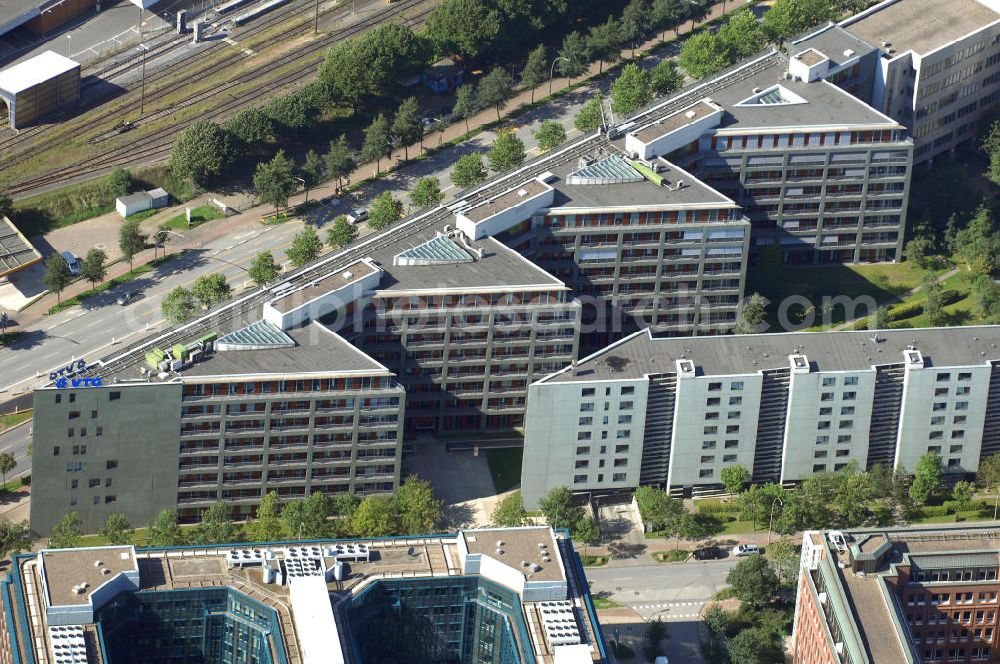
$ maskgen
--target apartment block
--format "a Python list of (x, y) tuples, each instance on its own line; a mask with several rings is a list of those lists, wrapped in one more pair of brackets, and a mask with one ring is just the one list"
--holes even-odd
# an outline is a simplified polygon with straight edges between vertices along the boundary
[(565, 485), (576, 491), (612, 493), (650, 484), (682, 493), (720, 487), (720, 470), (733, 464), (748, 468), (754, 481), (798, 482), (817, 472), (840, 470), (852, 462), (862, 469), (880, 464), (912, 472), (920, 456), (930, 451), (941, 455), (946, 472), (962, 475), (975, 472), (981, 459), (1000, 450), (1000, 326), (860, 332), (797, 333), (678, 338), (654, 337), (649, 330), (639, 331), (529, 386), (521, 491), (529, 507), (553, 487)]
[(777, 248), (787, 264), (894, 261), (901, 259), (913, 146), (901, 124), (824, 78), (831, 70), (853, 71), (853, 63), (837, 62), (814, 50), (794, 58), (775, 51), (745, 62), (636, 114), (616, 130), (624, 132), (626, 149), (645, 159), (662, 156), (737, 203), (752, 224), (751, 253)]
[(371, 664), (375, 662), (461, 661), (506, 664), (599, 664), (610, 661), (582, 566), (566, 533), (543, 527), (462, 530), (448, 535), (325, 541), (249, 543), (152, 549), (118, 546), (48, 550), (14, 556), (13, 566), (0, 585), (0, 661), (27, 664), (69, 664), (119, 662), (214, 661), (235, 664)]
[(793, 43), (791, 53), (803, 55), (814, 51), (834, 59), (848, 53), (867, 74), (869, 61), (875, 57), (874, 76), (863, 78), (863, 84), (848, 88), (854, 81), (824, 75), (827, 79), (850, 90), (875, 108), (905, 125), (914, 141), (914, 163), (925, 163), (965, 142), (974, 141), (978, 120), (1000, 100), (1000, 5), (994, 0), (885, 0), (835, 26), (828, 26)]
[(950, 662), (965, 664), (1000, 661), (998, 597), (1000, 562), (996, 549), (1000, 531), (994, 526), (937, 525), (933, 528), (903, 528), (843, 531), (844, 543), (819, 530), (804, 533), (792, 638), (792, 661), (798, 664), (881, 664), (885, 662), (911, 662), (915, 664)]

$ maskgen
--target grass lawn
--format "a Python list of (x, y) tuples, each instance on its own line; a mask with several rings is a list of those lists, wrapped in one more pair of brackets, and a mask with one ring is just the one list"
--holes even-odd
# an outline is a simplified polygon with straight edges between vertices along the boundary
[[(959, 272), (943, 281), (942, 286), (944, 291), (954, 290), (962, 294), (963, 298), (943, 308), (948, 317), (946, 325), (953, 326), (981, 324), (983, 321), (979, 319), (974, 300), (970, 294), (971, 287), (969, 281), (970, 274), (963, 265)], [(924, 313), (917, 316), (892, 323), (891, 327), (895, 329), (902, 328), (920, 328), (932, 326)], [(923, 296), (918, 293), (903, 302), (918, 302), (923, 300)]]
[(964, 511), (953, 514), (913, 517), (915, 518), (908, 519), (908, 523), (913, 524), (955, 523), (960, 522), (987, 521), (993, 521), (993, 513), (985, 514), (978, 509), (976, 510)]
[(523, 448), (497, 448), (484, 450), (486, 455), (495, 488), (497, 493), (502, 493), (515, 488), (520, 484)]
[(723, 530), (721, 534), (739, 534), (756, 532), (753, 521), (749, 520), (736, 520), (725, 522)]
[(0, 430), (3, 430), (31, 419), (33, 415), (31, 410), (13, 414), (0, 416)]
[(99, 284), (95, 288), (63, 301), (47, 310), (47, 314), (55, 314), (65, 309), (79, 304), (84, 300), (96, 294), (104, 292), (116, 286), (129, 281), (139, 276), (150, 272), (160, 265), (171, 259), (175, 254), (170, 254), (139, 266), (128, 272), (103, 283)]
[(687, 550), (683, 549), (675, 549), (661, 552), (655, 552), (651, 554), (652, 558), (659, 563), (682, 562), (686, 561), (691, 553)]
[(581, 563), (587, 567), (594, 567), (603, 566), (607, 564), (609, 560), (608, 556), (604, 555), (580, 555)]
[[(777, 313), (783, 300), (793, 296), (805, 297), (817, 310), (823, 305), (824, 298), (843, 296), (850, 298), (869, 296), (880, 304), (912, 288), (919, 286), (926, 272), (908, 261), (900, 264), (837, 265), (809, 267), (784, 267), (774, 276), (768, 277), (752, 266), (748, 274), (749, 283), (748, 292), (759, 292), (770, 300), (768, 308), (768, 323), (772, 326), (770, 331), (779, 331)], [(796, 304), (789, 307), (789, 317), (793, 323), (809, 322), (803, 306)], [(836, 306), (828, 314), (828, 324), (837, 324), (845, 321), (845, 306)], [(823, 315), (817, 311), (816, 316), (808, 330), (823, 330)], [(857, 313), (861, 315), (868, 313), (861, 308)]]
[(189, 226), (186, 217), (186, 213), (182, 213), (173, 217), (160, 225), (159, 228), (168, 229), (181, 230), (195, 227), (205, 222), (223, 217), (224, 213), (217, 207), (213, 205), (204, 205), (191, 210), (191, 221)]
[(160, 211), (158, 208), (154, 208), (141, 211), (128, 216), (127, 219), (129, 221), (140, 221), (148, 218), (156, 214)]
[(609, 598), (598, 596), (592, 596), (592, 600), (595, 608), (599, 610), (604, 609), (609, 609), (618, 608), (622, 606), (621, 604)]

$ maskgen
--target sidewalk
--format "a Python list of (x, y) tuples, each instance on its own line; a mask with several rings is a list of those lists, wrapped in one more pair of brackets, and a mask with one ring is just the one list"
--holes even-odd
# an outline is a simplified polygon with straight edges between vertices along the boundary
[[(121, 257), (118, 247), (118, 229), (122, 219), (114, 212), (56, 230), (44, 237), (43, 243), (62, 251), (64, 246), (82, 258), (90, 248), (97, 246), (107, 252), (109, 262)], [(271, 211), (271, 206), (262, 204), (245, 209), (237, 215), (205, 223), (195, 228), (183, 231), (184, 240), (172, 234), (166, 244), (167, 254), (173, 254), (185, 249), (199, 248), (208, 242), (230, 234), (259, 227), (259, 218)], [(233, 196), (207, 191), (192, 201), (167, 208), (142, 222), (143, 231), (152, 234), (163, 221), (184, 212), (185, 207), (194, 208), (216, 198), (239, 207)], [(422, 142), (409, 147), (410, 159), (414, 159), (441, 144), (455, 139), (467, 133), (465, 121), (457, 120), (441, 132), (434, 132), (425, 136)], [(39, 321), (58, 300), (54, 294), (48, 293), (17, 314), (17, 326), (12, 331)], [(509, 120), (510, 115), (531, 104), (532, 90), (524, 89), (508, 102), (503, 112), (503, 120)], [(475, 131), (497, 122), (495, 109), (489, 107), (468, 120), (469, 130)], [(309, 190), (309, 200), (326, 198), (337, 194), (336, 180), (330, 180)], [(376, 163), (360, 164), (346, 182), (358, 182), (376, 175)], [(81, 280), (73, 283), (61, 293), (60, 298), (67, 299), (90, 290), (90, 283)], [(123, 261), (109, 266), (107, 280), (129, 272), (128, 263)], [(636, 56), (647, 53), (661, 44), (659, 34), (636, 48)], [(403, 162), (405, 149), (401, 147), (380, 162), (383, 166)], [(703, 25), (723, 15), (724, 2), (714, 4), (709, 14), (698, 26)], [(600, 66), (596, 62), (591, 64), (586, 74), (573, 80), (575, 84), (599, 75)], [(135, 256), (132, 263), (136, 266), (152, 261), (154, 250), (149, 249)], [(401, 171), (384, 172), (378, 180), (389, 181), (406, 177), (405, 165)], [(558, 77), (552, 80), (552, 91), (562, 91), (572, 83), (569, 79)], [(534, 90), (537, 103), (547, 95), (550, 83), (546, 81)], [(302, 192), (291, 197), (288, 204), (293, 206), (304, 202), (306, 193)], [(686, 21), (677, 32), (681, 38), (692, 31), (691, 21)], [(576, 92), (592, 91), (598, 81), (590, 80)], [(621, 59), (626, 61), (631, 55), (631, 48), (622, 48)], [(731, 13), (740, 7), (727, 6)], [(670, 40), (677, 39), (669, 30)], [(442, 182), (442, 188), (449, 186), (447, 182)]]

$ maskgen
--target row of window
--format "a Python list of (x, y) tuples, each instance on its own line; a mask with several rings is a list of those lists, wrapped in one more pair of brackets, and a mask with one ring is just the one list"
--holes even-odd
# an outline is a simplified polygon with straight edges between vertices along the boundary
[[(624, 386), (619, 389), (619, 394), (623, 396), (633, 395), (635, 390), (634, 386)], [(581, 391), (581, 397), (594, 397), (596, 393), (596, 388), (583, 388)], [(612, 388), (607, 386), (605, 389), (605, 396), (610, 396)]]
[[(586, 484), (589, 480), (589, 476), (585, 474), (574, 475), (574, 484)], [(624, 482), (626, 479), (626, 473), (613, 473), (611, 481), (614, 482)], [(596, 481), (599, 483), (604, 482), (604, 473), (598, 473)]]
[[(121, 391), (110, 391), (108, 394), (109, 401), (113, 401), (121, 399)], [(63, 394), (58, 392), (54, 396), (54, 403), (58, 404), (62, 402)], [(77, 394), (72, 392), (68, 394), (68, 403), (75, 403)]]
[[(595, 412), (595, 404), (592, 402), (586, 402), (580, 404), (580, 412)], [(634, 402), (630, 401), (621, 401), (618, 406), (619, 410), (626, 411), (633, 410)], [(604, 410), (606, 412), (610, 410), (610, 404), (605, 401)]]

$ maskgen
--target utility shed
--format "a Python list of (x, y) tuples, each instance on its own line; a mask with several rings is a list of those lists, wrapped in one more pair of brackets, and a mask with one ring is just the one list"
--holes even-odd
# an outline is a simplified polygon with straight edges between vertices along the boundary
[(19, 129), (34, 123), (40, 118), (69, 106), (77, 105), (80, 97), (80, 64), (52, 51), (45, 51), (39, 55), (0, 72), (0, 98), (6, 102), (9, 110), (9, 121), (12, 128)]

